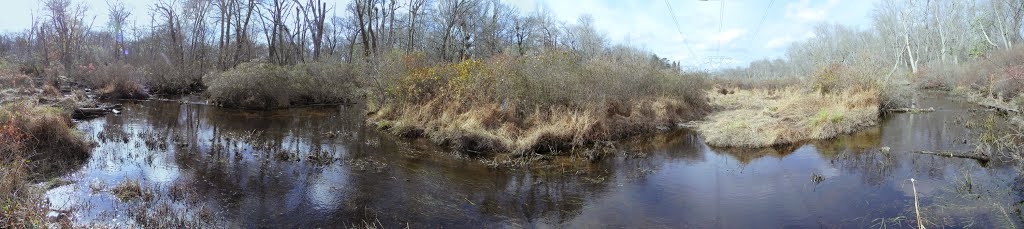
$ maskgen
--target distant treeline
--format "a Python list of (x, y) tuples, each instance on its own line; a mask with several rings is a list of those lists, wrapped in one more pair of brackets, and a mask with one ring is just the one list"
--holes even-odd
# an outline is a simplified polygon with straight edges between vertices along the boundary
[[(484, 59), (500, 54), (531, 55), (550, 50), (568, 50), (581, 60), (613, 50), (604, 36), (595, 30), (589, 16), (581, 17), (577, 23), (565, 23), (554, 19), (550, 10), (524, 13), (512, 6), (496, 0), (406, 0), (355, 0), (346, 5), (334, 5), (318, 0), (160, 0), (143, 12), (133, 12), (120, 1), (112, 1), (105, 6), (89, 6), (74, 0), (44, 0), (42, 12), (24, 32), (0, 35), (0, 55), (21, 63), (23, 72), (74, 77), (91, 64), (121, 63), (140, 68), (146, 85), (152, 92), (175, 94), (204, 90), (202, 77), (210, 72), (227, 70), (246, 62), (262, 62), (285, 66), (313, 62), (334, 62), (338, 63), (369, 62), (388, 53), (423, 54), (433, 62), (456, 62), (466, 59)], [(105, 10), (108, 21), (105, 25), (93, 25), (85, 16), (87, 11)], [(651, 54), (652, 60), (659, 62), (667, 68), (679, 69), (678, 64)], [(132, 15), (146, 14), (151, 21), (132, 21)]]

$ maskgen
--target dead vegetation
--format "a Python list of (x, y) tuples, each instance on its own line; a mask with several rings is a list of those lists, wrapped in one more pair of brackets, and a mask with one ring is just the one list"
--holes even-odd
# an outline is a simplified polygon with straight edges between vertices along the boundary
[(407, 69), (397, 71), (400, 79), (383, 79), (384, 84), (372, 93), (370, 122), (395, 134), (408, 137), (426, 137), (437, 143), (472, 153), (510, 152), (516, 155), (564, 150), (588, 145), (600, 140), (615, 139), (652, 131), (699, 118), (708, 110), (701, 92), (703, 77), (696, 75), (684, 75), (634, 53), (600, 57), (579, 62), (569, 53), (551, 52), (533, 57), (500, 56), (486, 60), (468, 60), (457, 63), (432, 66), (418, 62), (415, 56), (406, 56), (402, 62)]
[(149, 98), (149, 94), (142, 84), (142, 70), (127, 64), (113, 63), (115, 64), (105, 64), (98, 66), (91, 64), (87, 66), (80, 66), (77, 74), (88, 87), (97, 89), (101, 98), (112, 99), (145, 99)]
[(711, 115), (696, 128), (702, 133), (708, 145), (724, 147), (762, 147), (793, 143), (806, 140), (831, 138), (841, 134), (850, 133), (876, 124), (879, 116), (879, 92), (875, 89), (864, 87), (853, 87), (839, 92), (826, 94), (815, 91), (810, 91), (797, 87), (791, 87), (778, 90), (757, 89), (749, 90), (738, 90), (733, 94), (707, 93), (712, 105), (720, 107), (723, 111)]
[(56, 173), (67, 170), (81, 163), (88, 155), (90, 148), (80, 135), (73, 131), (70, 116), (58, 108), (49, 107), (27, 102), (15, 102), (0, 105), (0, 197), (0, 227), (13, 228), (32, 228), (57, 226), (70, 224), (64, 219), (52, 219), (45, 217), (50, 208), (43, 199), (41, 187), (34, 186), (31, 182), (44, 180)]
[(141, 200), (145, 202), (148, 202), (153, 199), (154, 194), (150, 190), (143, 187), (139, 180), (124, 180), (112, 189), (111, 191), (120, 201), (127, 202), (135, 200)]
[(355, 80), (351, 75), (348, 65), (340, 63), (333, 64), (323, 63), (302, 64), (290, 66), (281, 66), (264, 63), (245, 63), (224, 72), (209, 74), (203, 77), (203, 83), (209, 87), (207, 93), (211, 102), (224, 107), (251, 109), (274, 109), (305, 105), (324, 104), (337, 104), (350, 102), (355, 94), (354, 86)]

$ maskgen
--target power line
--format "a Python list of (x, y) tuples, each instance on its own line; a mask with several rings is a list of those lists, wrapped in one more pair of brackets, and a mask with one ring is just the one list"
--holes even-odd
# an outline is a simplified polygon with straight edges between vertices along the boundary
[[(725, 0), (721, 0), (720, 7), (720, 21), (718, 35), (722, 36), (724, 22), (725, 6)], [(719, 39), (717, 39), (717, 42), (716, 55), (720, 55), (721, 43), (722, 37), (719, 37)]]
[(775, 0), (771, 0), (769, 4), (767, 8), (766, 8), (761, 20), (760, 21), (754, 33), (752, 34), (751, 39), (753, 39), (758, 34), (761, 27), (766, 19), (768, 11), (772, 6)]
[(685, 36), (681, 30), (681, 27), (677, 19), (673, 9), (668, 0), (664, 0), (668, 8), (671, 17), (676, 27), (677, 31), (682, 38), (683, 38), (683, 42), (689, 53), (691, 57), (695, 57), (695, 56), (692, 50), (688, 44), (686, 36)]

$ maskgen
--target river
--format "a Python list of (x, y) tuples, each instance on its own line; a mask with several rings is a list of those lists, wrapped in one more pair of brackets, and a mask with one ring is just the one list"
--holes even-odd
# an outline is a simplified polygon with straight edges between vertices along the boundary
[[(1014, 166), (998, 160), (987, 162), (910, 153), (916, 150), (968, 150), (988, 113), (970, 111), (974, 106), (938, 97), (918, 101), (921, 107), (936, 107), (936, 112), (889, 115), (877, 126), (831, 140), (757, 150), (717, 149), (703, 144), (699, 134), (683, 129), (636, 137), (615, 143), (613, 156), (591, 162), (549, 156), (530, 168), (491, 168), (483, 157), (451, 152), (421, 139), (405, 139), (384, 134), (364, 124), (364, 110), (350, 107), (315, 107), (263, 112), (230, 110), (199, 104), (162, 101), (126, 102), (124, 113), (80, 122), (77, 128), (98, 145), (81, 167), (63, 177), (71, 183), (50, 190), (47, 195), (54, 208), (68, 212), (77, 224), (135, 227), (159, 209), (171, 209), (162, 213), (226, 228), (278, 227), (293, 228), (364, 226), (474, 228), (568, 227), (577, 228), (735, 228), (824, 227), (833, 228), (914, 227), (914, 188), (920, 199), (922, 216), (929, 227), (1021, 227), (1022, 179)], [(136, 180), (155, 194), (152, 201), (121, 201), (109, 191), (124, 180)], [(975, 123), (973, 128), (965, 128), (965, 121)]]

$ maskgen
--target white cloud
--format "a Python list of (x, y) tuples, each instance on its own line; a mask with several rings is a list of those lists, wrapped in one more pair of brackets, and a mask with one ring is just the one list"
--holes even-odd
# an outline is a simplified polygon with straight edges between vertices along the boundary
[(792, 2), (786, 5), (786, 17), (805, 22), (816, 22), (825, 20), (827, 15), (830, 15), (830, 11), (839, 4), (839, 0), (830, 0), (821, 5), (820, 1), (816, 2), (812, 2), (808, 0), (802, 0), (798, 2)]
[(794, 42), (811, 38), (817, 35), (809, 31), (799, 36), (787, 35), (768, 40), (769, 41), (765, 42), (764, 48), (769, 49), (778, 49), (783, 48), (789, 45)]
[(731, 29), (729, 30), (723, 31), (714, 35), (711, 39), (711, 40), (725, 44), (729, 43), (733, 41), (741, 36), (745, 34), (746, 31), (742, 29)]

